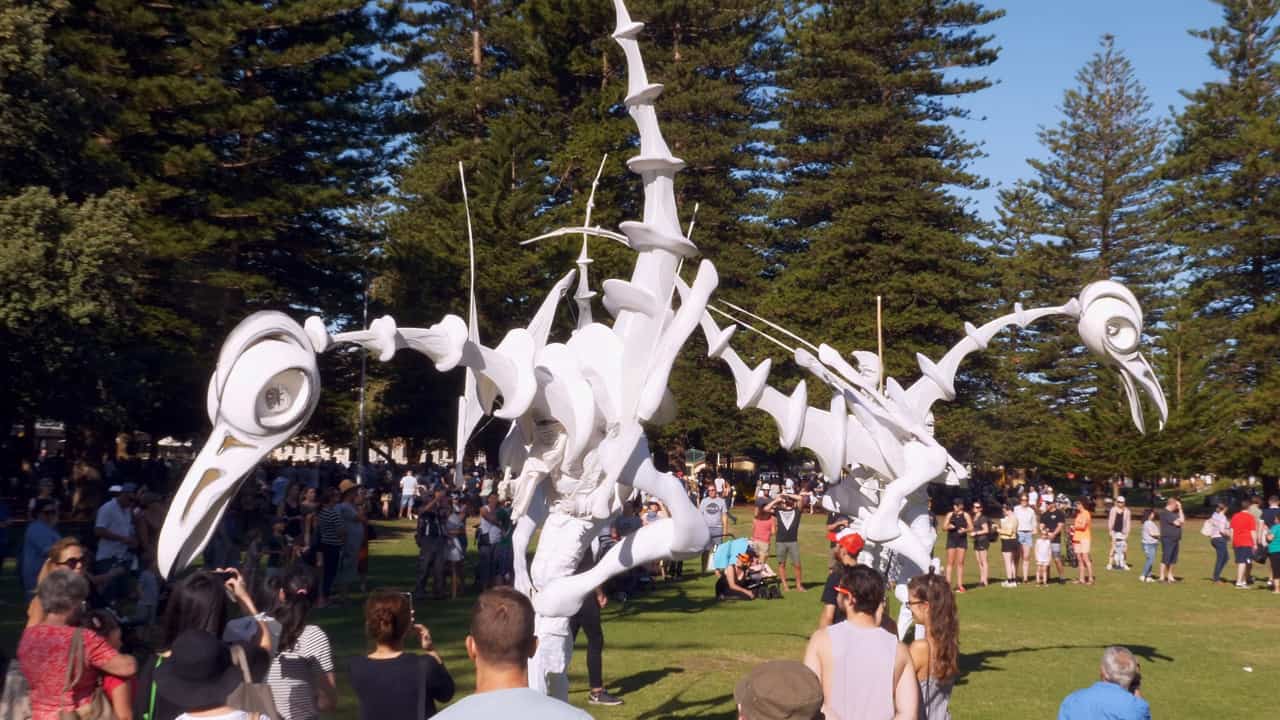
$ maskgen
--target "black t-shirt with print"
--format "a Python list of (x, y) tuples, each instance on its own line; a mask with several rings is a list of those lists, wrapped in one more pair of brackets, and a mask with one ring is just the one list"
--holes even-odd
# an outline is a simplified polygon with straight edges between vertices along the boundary
[(775, 509), (774, 515), (777, 520), (775, 542), (796, 542), (800, 525), (801, 515), (799, 509), (794, 507), (790, 510), (779, 508)]

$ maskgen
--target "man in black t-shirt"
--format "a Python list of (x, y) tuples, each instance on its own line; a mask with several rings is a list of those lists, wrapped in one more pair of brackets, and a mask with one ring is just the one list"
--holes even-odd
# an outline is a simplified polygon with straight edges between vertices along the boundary
[(1158, 511), (1161, 536), (1162, 558), (1160, 569), (1160, 580), (1168, 583), (1179, 582), (1174, 573), (1174, 567), (1178, 559), (1180, 542), (1182, 537), (1182, 528), (1185, 521), (1185, 516), (1180, 501), (1175, 498), (1168, 498), (1165, 509)]
[(835, 544), (834, 557), (836, 562), (825, 584), (821, 597), (823, 610), (819, 620), (819, 629), (845, 620), (845, 613), (840, 609), (836, 590), (845, 567), (851, 567), (857, 564), (857, 557), (864, 544), (862, 536), (848, 530), (828, 534)]
[(1058, 572), (1058, 582), (1065, 582), (1061, 543), (1062, 534), (1064, 529), (1065, 517), (1063, 511), (1054, 503), (1051, 508), (1040, 516), (1040, 521), (1045, 527), (1048, 532), (1051, 545), (1052, 567), (1056, 567)]
[(767, 508), (773, 514), (776, 526), (775, 545), (779, 575), (782, 589), (787, 590), (786, 564), (789, 559), (794, 569), (795, 590), (803, 592), (801, 561), (798, 541), (801, 513), (798, 503), (800, 496), (793, 494), (783, 494), (770, 503)]

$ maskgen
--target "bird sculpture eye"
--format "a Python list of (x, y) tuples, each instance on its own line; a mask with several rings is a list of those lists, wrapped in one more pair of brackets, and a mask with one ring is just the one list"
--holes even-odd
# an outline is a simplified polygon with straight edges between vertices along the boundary
[(1117, 353), (1129, 353), (1134, 351), (1138, 346), (1140, 338), (1137, 329), (1128, 318), (1120, 317), (1113, 317), (1108, 320), (1106, 330), (1108, 342)]
[(296, 401), (306, 389), (307, 378), (305, 373), (297, 368), (288, 368), (273, 375), (263, 387), (259, 394), (256, 411), (258, 421), (268, 427), (276, 426), (281, 419), (292, 414)]

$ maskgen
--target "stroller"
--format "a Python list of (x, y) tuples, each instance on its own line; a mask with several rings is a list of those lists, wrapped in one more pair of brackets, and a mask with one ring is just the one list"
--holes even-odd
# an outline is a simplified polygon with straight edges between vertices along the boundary
[(752, 591), (757, 599), (780, 599), (782, 596), (779, 577), (770, 570), (768, 574), (763, 571), (768, 569), (766, 564), (761, 570), (756, 570), (754, 565), (747, 575), (747, 579), (743, 587), (748, 590)]

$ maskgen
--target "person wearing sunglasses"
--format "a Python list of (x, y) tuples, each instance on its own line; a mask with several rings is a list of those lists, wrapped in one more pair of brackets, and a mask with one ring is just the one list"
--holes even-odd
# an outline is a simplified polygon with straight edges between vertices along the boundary
[(31, 518), (24, 535), (20, 559), (22, 583), (28, 598), (34, 597), (41, 571), (51, 548), (61, 537), (57, 529), (58, 519), (58, 502), (51, 498), (34, 499), (30, 512)]
[[(55, 542), (50, 548), (38, 576), (38, 582), (57, 570), (66, 570), (79, 574), (89, 582), (89, 591), (86, 603), (90, 609), (100, 609), (107, 606), (98, 590), (126, 571), (118, 566), (104, 574), (95, 576), (90, 574), (90, 560), (79, 540), (73, 537), (66, 537)], [(44, 621), (46, 613), (38, 595), (29, 602), (27, 614), (27, 627), (35, 626)]]

